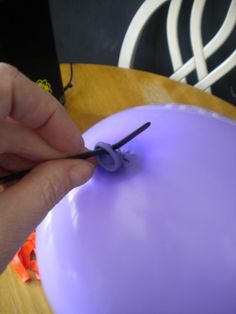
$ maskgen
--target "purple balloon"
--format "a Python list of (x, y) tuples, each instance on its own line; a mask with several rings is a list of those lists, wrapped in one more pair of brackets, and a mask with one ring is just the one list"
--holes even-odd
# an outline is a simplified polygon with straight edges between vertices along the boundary
[(47, 216), (37, 230), (37, 255), (42, 282), (50, 303), (56, 313), (107, 314), (190, 314), (198, 313), (236, 314), (236, 123), (211, 112), (187, 106), (168, 105), (158, 106), (154, 105), (130, 109), (114, 115), (98, 123), (84, 134), (86, 145), (92, 149), (100, 141), (113, 144), (149, 120), (152, 126), (121, 148), (126, 160), (118, 171), (112, 173), (98, 167), (92, 179), (82, 187), (72, 190)]

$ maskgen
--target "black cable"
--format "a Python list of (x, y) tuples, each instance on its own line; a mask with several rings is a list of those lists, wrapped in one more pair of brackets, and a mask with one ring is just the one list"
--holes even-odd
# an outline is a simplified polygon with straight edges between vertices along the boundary
[(72, 87), (73, 87), (72, 81), (73, 79), (73, 65), (74, 64), (70, 63), (70, 78), (68, 82), (64, 87), (64, 92), (68, 89)]
[[(148, 122), (143, 125), (118, 142), (116, 144), (112, 145), (111, 146), (112, 150), (114, 150), (118, 149), (134, 138), (141, 133), (151, 125), (151, 124), (152, 123)], [(27, 170), (20, 171), (6, 176), (0, 177), (0, 184), (4, 184), (13, 181), (17, 180), (23, 177), (31, 171), (33, 169), (25, 169)], [(84, 153), (74, 156), (70, 156), (66, 158), (68, 159), (86, 159), (100, 154), (105, 152), (106, 153), (102, 147), (100, 147), (92, 151), (88, 151)]]

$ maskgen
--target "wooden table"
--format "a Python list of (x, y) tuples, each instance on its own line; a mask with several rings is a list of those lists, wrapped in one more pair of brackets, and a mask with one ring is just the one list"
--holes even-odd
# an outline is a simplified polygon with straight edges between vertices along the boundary
[[(73, 87), (66, 92), (66, 109), (70, 115), (82, 132), (98, 121), (114, 113), (127, 108), (148, 103), (174, 103), (172, 102), (197, 105), (209, 109), (236, 120), (236, 108), (224, 101), (218, 98), (187, 85), (176, 82), (164, 77), (140, 71), (119, 69), (115, 67), (91, 65), (73, 65)], [(0, 313), (7, 314), (43, 314), (52, 313), (45, 297), (40, 283), (36, 281), (28, 283), (22, 283), (10, 266), (4, 273), (0, 278)], [(70, 73), (69, 65), (61, 65), (62, 76), (64, 85), (68, 82)]]

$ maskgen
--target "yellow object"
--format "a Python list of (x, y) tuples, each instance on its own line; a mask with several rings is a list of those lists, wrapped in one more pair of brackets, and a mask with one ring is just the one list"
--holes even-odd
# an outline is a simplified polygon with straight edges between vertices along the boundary
[(36, 82), (36, 84), (45, 90), (52, 94), (52, 90), (51, 85), (47, 80), (48, 79), (38, 79)]

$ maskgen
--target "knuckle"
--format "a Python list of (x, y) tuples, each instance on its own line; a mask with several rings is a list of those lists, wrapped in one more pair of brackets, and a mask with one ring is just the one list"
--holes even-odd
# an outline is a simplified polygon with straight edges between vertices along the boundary
[(5, 76), (4, 77), (6, 78), (6, 76), (9, 77), (15, 76), (20, 71), (17, 68), (9, 64), (2, 62), (0, 62), (0, 74)]
[(13, 90), (14, 82), (18, 75), (20, 73), (18, 69), (8, 64), (1, 62), (0, 63), (0, 95), (2, 103), (2, 106), (0, 116), (1, 119), (4, 118), (10, 114), (12, 107), (13, 94)]
[(48, 209), (50, 209), (55, 206), (60, 199), (64, 196), (67, 191), (68, 184), (62, 183), (56, 175), (52, 176), (50, 176), (46, 177), (41, 187), (41, 191), (44, 205)]

